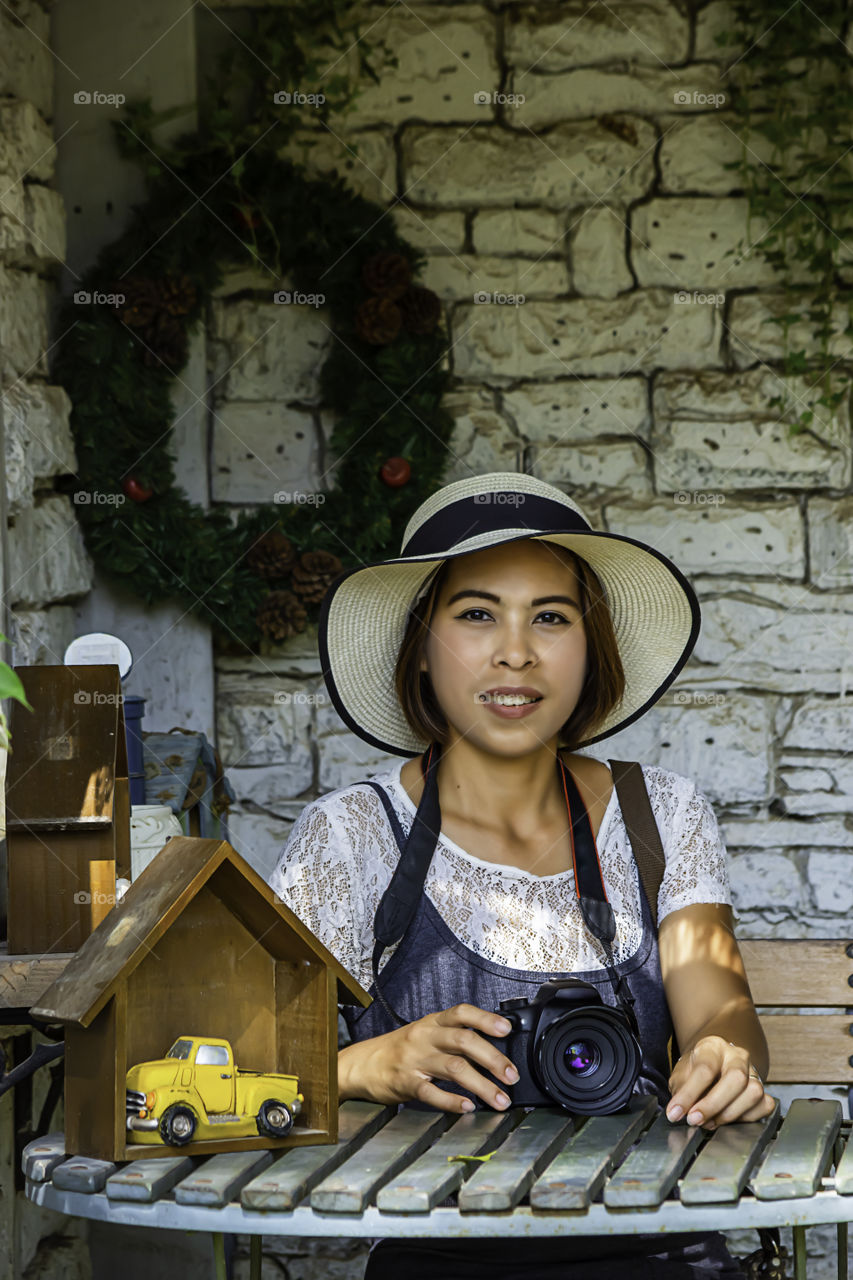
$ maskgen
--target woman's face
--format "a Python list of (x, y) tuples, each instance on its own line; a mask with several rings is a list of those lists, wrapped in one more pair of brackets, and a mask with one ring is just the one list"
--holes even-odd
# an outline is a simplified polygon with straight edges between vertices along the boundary
[[(434, 609), (420, 669), (428, 671), (440, 706), (452, 731), (484, 747), (521, 753), (546, 744), (553, 749), (559, 731), (577, 705), (587, 671), (587, 648), (579, 585), (567, 552), (555, 544), (525, 540), (469, 554), (452, 561)], [(532, 689), (541, 699), (532, 706), (505, 716), (494, 710), (490, 690), (519, 687)]]

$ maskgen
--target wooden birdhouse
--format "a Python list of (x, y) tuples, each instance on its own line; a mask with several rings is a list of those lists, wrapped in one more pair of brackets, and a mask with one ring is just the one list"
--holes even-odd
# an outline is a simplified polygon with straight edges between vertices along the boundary
[(112, 665), (16, 667), (32, 711), (13, 701), (10, 722), (12, 747), (7, 766), (6, 795), (8, 872), (8, 944), (10, 955), (75, 951), (114, 905), (116, 877), (130, 875), (130, 817), (126, 737), (118, 666)]
[[(178, 1154), (199, 1154), (335, 1142), (337, 1138), (337, 1002), (368, 1005), (371, 998), (241, 856), (225, 840), (174, 836), (131, 885), (122, 899), (91, 934), (32, 1011), (34, 1017), (66, 1023), (65, 1087), (66, 1151), (114, 1161)], [(252, 1133), (244, 1133), (246, 1104), (240, 1102), (240, 1089), (252, 1086), (247, 1072), (296, 1076), (302, 1101), (287, 1136), (271, 1137), (260, 1107), (250, 1113)], [(127, 1070), (164, 1059), (171, 1046), (175, 1060), (165, 1075), (160, 1068), (136, 1090)], [(269, 1080), (264, 1101), (283, 1102), (279, 1083)]]

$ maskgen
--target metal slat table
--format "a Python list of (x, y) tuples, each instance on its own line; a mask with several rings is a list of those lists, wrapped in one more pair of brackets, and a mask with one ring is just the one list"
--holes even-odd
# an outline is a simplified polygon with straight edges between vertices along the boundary
[(838, 1223), (838, 1277), (847, 1280), (847, 1223), (853, 1215), (853, 1143), (839, 1103), (810, 1098), (794, 1101), (783, 1119), (778, 1108), (766, 1121), (722, 1127), (711, 1134), (668, 1122), (654, 1099), (636, 1098), (624, 1114), (575, 1119), (558, 1109), (483, 1111), (463, 1116), (350, 1101), (340, 1107), (340, 1137), (337, 1145), (294, 1148), (283, 1153), (261, 1150), (197, 1158), (166, 1156), (116, 1164), (66, 1154), (62, 1133), (32, 1141), (22, 1154), (28, 1199), (49, 1209), (112, 1223), (212, 1232), (219, 1276), (225, 1278), (223, 1233), (249, 1234), (251, 1241), (251, 1278), (260, 1280), (262, 1235), (364, 1237), (618, 1235), (792, 1226), (797, 1280), (805, 1276), (805, 1227)]

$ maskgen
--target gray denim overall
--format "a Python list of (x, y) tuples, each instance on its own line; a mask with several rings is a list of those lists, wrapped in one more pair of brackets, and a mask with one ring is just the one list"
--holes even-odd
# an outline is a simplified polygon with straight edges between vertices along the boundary
[[(515, 970), (478, 956), (453, 934), (423, 890), (412, 922), (392, 956), (382, 968), (380, 986), (387, 1001), (400, 1016), (411, 1021), (462, 1002), (489, 1010), (508, 997), (533, 996), (544, 981), (557, 977), (576, 977), (595, 985), (606, 1004), (617, 1005), (606, 971), (559, 973)], [(542, 1242), (500, 1240), (497, 1253), (498, 1269), (490, 1272), (495, 1277), (520, 1275), (533, 1280), (539, 1275), (574, 1277), (574, 1270), (568, 1269), (574, 1259), (589, 1280), (642, 1276), (651, 1280), (698, 1276), (741, 1277), (719, 1233), (667, 1236), (665, 1252), (649, 1258), (650, 1250), (665, 1243), (661, 1236), (638, 1236), (615, 1243), (602, 1238), (572, 1237)], [(633, 998), (644, 1061), (634, 1092), (657, 1095), (663, 1105), (669, 1100), (667, 1048), (672, 1026), (662, 982), (656, 934), (645, 894), (640, 888), (644, 928), (637, 953), (614, 966), (618, 975), (626, 977)], [(372, 1253), (366, 1276), (379, 1278), (405, 1268), (411, 1280), (420, 1275), (417, 1264), (426, 1256), (435, 1261), (435, 1275), (454, 1280), (453, 1262), (468, 1280), (476, 1273), (471, 1269), (489, 1255), (486, 1241), (387, 1241), (380, 1241)], [(352, 1041), (361, 1041), (398, 1029), (396, 1024), (377, 998), (367, 1009), (341, 1005)], [(373, 780), (363, 780), (379, 794), (402, 856), (407, 838), (387, 791)], [(440, 1086), (485, 1104), (457, 1086), (435, 1081)], [(546, 1260), (557, 1268), (537, 1270)], [(517, 1255), (517, 1270), (512, 1269), (511, 1257)]]

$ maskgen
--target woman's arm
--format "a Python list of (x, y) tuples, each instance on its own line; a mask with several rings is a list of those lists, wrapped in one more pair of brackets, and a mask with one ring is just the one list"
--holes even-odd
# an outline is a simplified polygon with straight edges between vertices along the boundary
[(694, 904), (669, 913), (659, 925), (659, 951), (665, 991), (681, 1055), (674, 1067), (669, 1081), (672, 1097), (666, 1113), (673, 1122), (687, 1115), (688, 1123), (711, 1127), (736, 1120), (757, 1120), (771, 1112), (776, 1101), (764, 1091), (763, 1083), (769, 1064), (767, 1045), (751, 997), (743, 963), (734, 934), (731, 907), (720, 904)]

